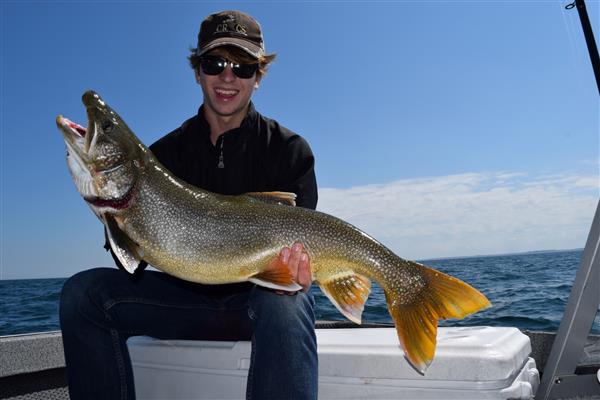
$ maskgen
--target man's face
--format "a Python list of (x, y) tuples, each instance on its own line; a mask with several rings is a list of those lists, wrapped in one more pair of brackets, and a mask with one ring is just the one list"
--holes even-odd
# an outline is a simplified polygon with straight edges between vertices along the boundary
[[(199, 66), (195, 73), (197, 82), (201, 85), (204, 96), (204, 101), (206, 112), (210, 112), (222, 117), (237, 116), (241, 114), (245, 114), (253, 92), (259, 85), (260, 79), (256, 74), (252, 77), (248, 79), (243, 79), (236, 76), (233, 72), (229, 64), (219, 75), (206, 75)], [(218, 55), (218, 52), (210, 52), (209, 55)]]

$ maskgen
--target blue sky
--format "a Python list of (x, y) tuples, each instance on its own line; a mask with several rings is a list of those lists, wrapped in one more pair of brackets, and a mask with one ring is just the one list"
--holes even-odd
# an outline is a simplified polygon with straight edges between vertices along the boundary
[[(102, 227), (77, 193), (65, 165), (63, 141), (53, 122), (58, 113), (85, 125), (85, 113), (79, 97), (87, 88), (97, 90), (148, 145), (195, 113), (203, 98), (185, 58), (195, 44), (200, 21), (209, 13), (225, 9), (241, 9), (255, 16), (263, 27), (267, 49), (279, 55), (254, 98), (258, 110), (304, 136), (314, 149), (320, 194), (319, 209), (344, 218), (376, 237), (403, 257), (415, 259), (534, 250), (583, 247), (599, 195), (599, 101), (594, 79), (576, 11), (564, 11), (565, 1), (462, 1), (276, 2), (1, 1), (1, 133), (1, 279), (66, 276), (89, 267), (112, 263), (102, 248)], [(598, 1), (587, 1), (596, 37), (598, 32)]]

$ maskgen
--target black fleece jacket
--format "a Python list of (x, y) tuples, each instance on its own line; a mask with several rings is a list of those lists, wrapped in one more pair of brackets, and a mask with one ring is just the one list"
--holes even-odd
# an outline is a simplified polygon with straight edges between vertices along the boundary
[(314, 158), (310, 147), (302, 137), (282, 126), (278, 122), (260, 115), (250, 103), (249, 112), (239, 128), (233, 129), (222, 134), (214, 146), (210, 140), (210, 127), (203, 115), (202, 106), (197, 115), (187, 120), (178, 128), (152, 144), (150, 148), (159, 161), (176, 176), (197, 187), (221, 194), (236, 195), (248, 192), (275, 191), (273, 190), (292, 192), (297, 195), (296, 201), (298, 206), (315, 209), (317, 202), (317, 188), (314, 167)]

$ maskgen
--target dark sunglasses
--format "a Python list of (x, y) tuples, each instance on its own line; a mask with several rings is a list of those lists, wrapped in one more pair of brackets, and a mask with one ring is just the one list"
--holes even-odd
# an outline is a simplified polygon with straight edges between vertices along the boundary
[(230, 61), (222, 57), (216, 56), (202, 56), (200, 60), (200, 64), (203, 72), (208, 75), (219, 75), (229, 65), (236, 76), (242, 79), (248, 79), (254, 76), (258, 68), (258, 64), (241, 64)]

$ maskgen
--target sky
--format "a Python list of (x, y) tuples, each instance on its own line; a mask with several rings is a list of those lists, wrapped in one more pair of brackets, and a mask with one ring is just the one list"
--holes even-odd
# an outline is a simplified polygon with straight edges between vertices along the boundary
[[(351, 222), (408, 260), (584, 247), (599, 196), (599, 97), (576, 11), (563, 9), (570, 1), (305, 1), (301, 2), (97, 1), (0, 1), (1, 50), (0, 93), (0, 257), (0, 279), (66, 277), (86, 268), (113, 264), (103, 248), (102, 226), (78, 194), (66, 167), (64, 143), (54, 123), (58, 113), (83, 124), (87, 123), (80, 95), (89, 88), (99, 92), (148, 146), (196, 113), (203, 98), (186, 59), (196, 40), (200, 23), (207, 14), (225, 9), (242, 9), (260, 21), (268, 51), (278, 55), (253, 99), (258, 111), (307, 138), (315, 155), (319, 195), (318, 209)], [(592, 26), (598, 39), (599, 1), (587, 1)]]

